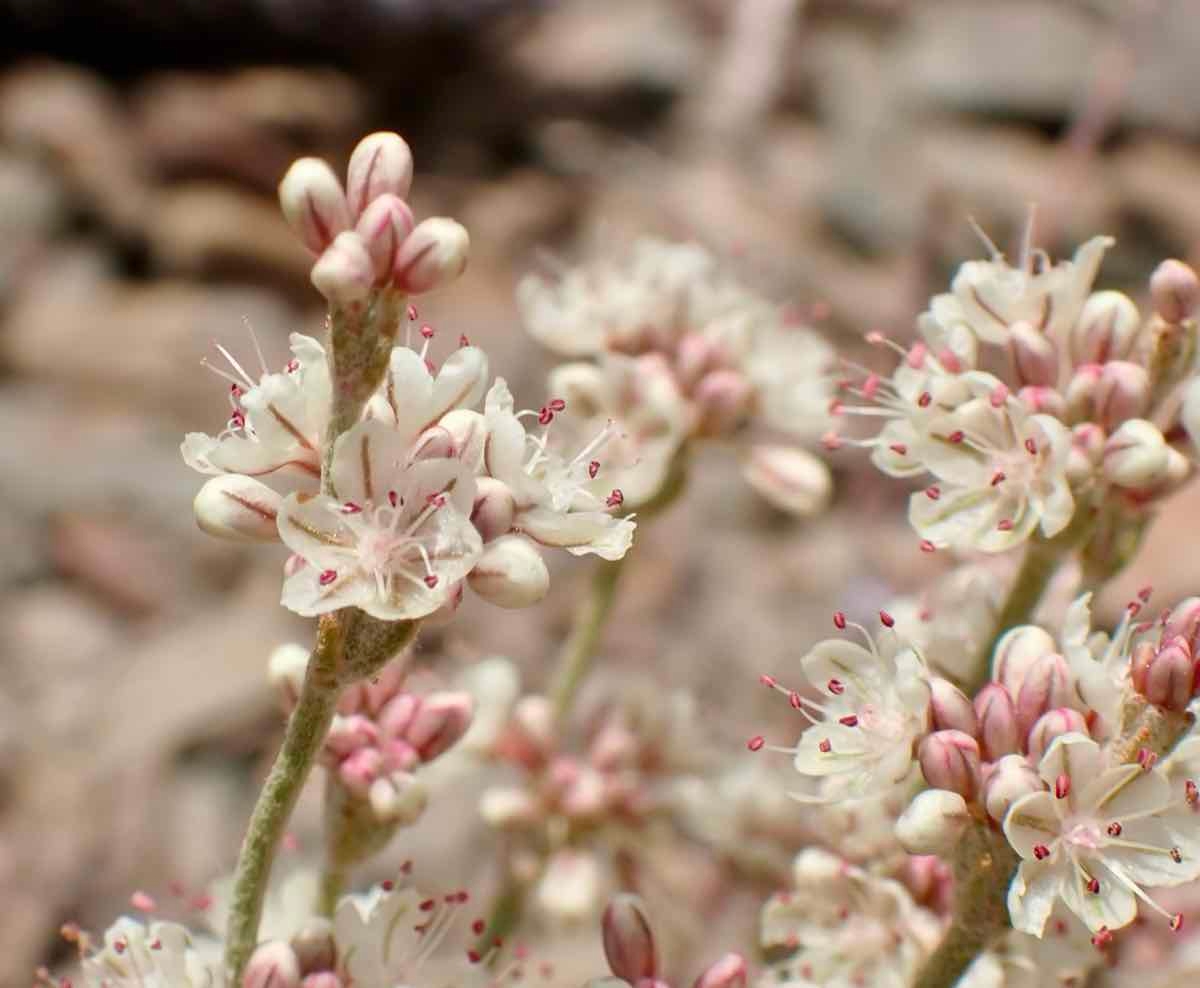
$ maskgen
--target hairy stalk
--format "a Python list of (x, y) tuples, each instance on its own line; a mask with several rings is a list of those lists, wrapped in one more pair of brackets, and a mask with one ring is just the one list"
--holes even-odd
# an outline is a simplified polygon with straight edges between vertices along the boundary
[(590, 668), (606, 622), (614, 603), (618, 580), (624, 560), (613, 561), (597, 560), (588, 596), (577, 613), (571, 632), (560, 653), (553, 682), (549, 692), (555, 722), (560, 724), (565, 720), (579, 688)]
[(232, 985), (240, 983), (242, 971), (256, 945), (262, 907), (272, 864), (286, 825), (330, 725), (339, 693), (337, 673), (342, 647), (341, 630), (336, 616), (330, 615), (320, 620), (316, 646), (310, 659), (298, 702), (288, 722), (283, 743), (256, 803), (240, 853), (235, 872), (226, 944), (225, 964)]
[(954, 862), (955, 898), (952, 922), (941, 943), (920, 971), (913, 984), (922, 988), (952, 988), (976, 956), (1010, 927), (1006, 901), (1009, 885), (1018, 863), (1018, 858), (1002, 834), (985, 824), (976, 822), (969, 827), (958, 846)]

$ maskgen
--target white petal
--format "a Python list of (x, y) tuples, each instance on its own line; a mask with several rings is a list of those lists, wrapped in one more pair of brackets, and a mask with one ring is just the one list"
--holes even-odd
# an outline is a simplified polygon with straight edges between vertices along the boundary
[(1060, 877), (1058, 869), (1033, 861), (1023, 861), (1009, 888), (1007, 903), (1011, 922), (1014, 929), (1040, 938), (1060, 891)]
[(514, 520), (514, 529), (527, 535), (535, 541), (545, 545), (565, 548), (577, 555), (594, 554), (609, 560), (615, 560), (623, 557), (632, 544), (635, 525), (633, 521), (615, 517), (604, 512), (559, 512), (545, 507), (535, 507), (518, 513)]

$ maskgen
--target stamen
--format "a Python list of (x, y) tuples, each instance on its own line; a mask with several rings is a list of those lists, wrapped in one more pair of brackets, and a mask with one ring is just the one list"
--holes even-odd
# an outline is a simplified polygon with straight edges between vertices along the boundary
[(329, 586), (331, 584), (337, 579), (337, 571), (332, 569), (327, 569), (322, 572), (319, 577), (319, 585), (323, 587)]
[(765, 744), (765, 738), (760, 735), (751, 738), (747, 743), (747, 747), (751, 752), (756, 752), (762, 749)]

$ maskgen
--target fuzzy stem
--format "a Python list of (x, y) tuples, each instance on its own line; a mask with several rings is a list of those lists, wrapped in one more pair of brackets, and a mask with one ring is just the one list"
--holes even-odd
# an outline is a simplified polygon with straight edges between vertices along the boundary
[(330, 615), (321, 619), (317, 640), (296, 706), (288, 722), (283, 743), (255, 806), (236, 866), (227, 934), (225, 965), (232, 985), (239, 985), (243, 968), (256, 945), (263, 903), (273, 860), (287, 823), (330, 725), (339, 693), (337, 671), (342, 645), (341, 630), (336, 616)]
[(570, 634), (560, 652), (550, 696), (555, 724), (560, 724), (565, 720), (580, 686), (589, 671), (607, 619), (614, 603), (618, 580), (624, 559), (613, 561), (598, 561), (593, 575), (589, 594), (578, 611)]
[(983, 823), (972, 823), (958, 847), (954, 862), (955, 898), (952, 922), (941, 943), (920, 971), (912, 985), (922, 988), (952, 988), (976, 956), (1010, 926), (1006, 902), (1009, 885), (1018, 863), (1017, 856), (1002, 834)]

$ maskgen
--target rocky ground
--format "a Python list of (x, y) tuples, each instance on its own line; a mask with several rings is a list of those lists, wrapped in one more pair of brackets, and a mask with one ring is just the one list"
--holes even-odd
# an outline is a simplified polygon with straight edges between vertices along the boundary
[[(102, 927), (135, 888), (198, 887), (231, 866), (243, 822), (281, 724), (262, 669), (268, 647), (307, 630), (277, 607), (280, 555), (211, 542), (193, 527), (189, 504), (198, 482), (177, 455), (182, 432), (219, 424), (222, 387), (199, 363), (215, 340), (246, 352), (250, 324), (271, 356), (283, 353), (288, 330), (316, 331), (322, 318), (302, 254), (274, 207), (274, 183), (298, 153), (319, 153), (339, 162), (367, 129), (399, 129), (417, 156), (416, 212), (456, 215), (472, 230), (473, 263), (461, 284), (424, 305), (430, 323), (488, 347), (495, 369), (535, 402), (546, 361), (517, 325), (512, 287), (546, 249), (570, 258), (650, 232), (701, 239), (765, 289), (792, 301), (847, 347), (872, 328), (902, 336), (959, 260), (981, 253), (966, 217), (1009, 244), (1036, 202), (1044, 245), (1059, 254), (1097, 231), (1118, 236), (1104, 280), (1139, 297), (1154, 262), (1170, 254), (1200, 262), (1200, 27), (1191, 0), (740, 0), (545, 0), (540, 4), (416, 3), (404, 18), (361, 2), (347, 28), (319, 0), (295, 1), (294, 17), (259, 22), (259, 41), (197, 56), (185, 20), (138, 21), (138, 3), (98, 5), (95, 44), (73, 50), (53, 32), (52, 3), (34, 23), (24, 6), (0, 4), (0, 17), (20, 25), (0, 79), (0, 604), (0, 984), (25, 984), (35, 965), (61, 955), (56, 930), (67, 919)], [(740, 484), (731, 456), (710, 449), (684, 502), (644, 533), (605, 652), (617, 669), (646, 668), (722, 707), (718, 731), (734, 746), (767, 715), (754, 676), (765, 665), (780, 669), (824, 629), (833, 604), (865, 613), (935, 571), (903, 523), (904, 491), (839, 453), (837, 504), (822, 520), (798, 524), (771, 513)], [(563, 564), (548, 602), (516, 616), (472, 604), (449, 632), (426, 638), (422, 653), (445, 669), (479, 655), (507, 653), (540, 683), (587, 572)], [(1155, 529), (1129, 583), (1158, 582), (1166, 599), (1197, 590), (1200, 562), (1179, 540), (1192, 535), (1197, 496), (1184, 494)], [(454, 806), (418, 826), (408, 848), (450, 862), (448, 875), (488, 881), (477, 827), (441, 828)], [(146, 55), (118, 65), (105, 41), (126, 16)], [(316, 834), (315, 803), (298, 817), (300, 843)]]

